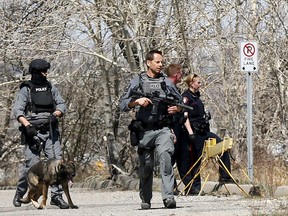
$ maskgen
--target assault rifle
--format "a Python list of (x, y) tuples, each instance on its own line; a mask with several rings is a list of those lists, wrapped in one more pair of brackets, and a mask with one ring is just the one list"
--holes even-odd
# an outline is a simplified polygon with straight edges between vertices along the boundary
[(173, 97), (173, 95), (166, 95), (160, 94), (159, 90), (152, 93), (145, 93), (134, 90), (131, 90), (131, 96), (134, 97), (145, 97), (150, 99), (153, 103), (152, 113), (153, 115), (157, 114), (157, 108), (160, 103), (162, 104), (162, 103), (173, 106), (178, 106), (184, 109), (194, 110), (193, 109), (193, 108), (189, 106), (183, 104), (178, 100)]

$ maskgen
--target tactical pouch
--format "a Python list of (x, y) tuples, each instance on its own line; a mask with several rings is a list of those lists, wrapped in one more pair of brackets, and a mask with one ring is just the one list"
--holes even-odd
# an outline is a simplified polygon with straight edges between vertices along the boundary
[(208, 133), (210, 129), (209, 128), (209, 124), (205, 123), (201, 123), (193, 122), (192, 125), (193, 132), (198, 135), (206, 135), (207, 131)]
[(22, 132), (20, 136), (21, 141), (21, 145), (25, 145), (26, 143), (26, 137)]
[(142, 123), (141, 122), (136, 120), (132, 120), (130, 124), (129, 123), (128, 128), (130, 132), (130, 141), (132, 146), (136, 146), (138, 145), (140, 140), (142, 139), (144, 134), (144, 130), (142, 126)]
[(132, 146), (137, 146), (139, 143), (138, 136), (137, 138), (137, 133), (134, 131), (130, 131), (130, 141)]

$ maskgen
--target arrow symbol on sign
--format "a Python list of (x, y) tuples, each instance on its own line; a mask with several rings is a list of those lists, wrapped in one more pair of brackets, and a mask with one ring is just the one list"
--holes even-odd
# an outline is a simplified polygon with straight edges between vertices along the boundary
[(254, 67), (253, 70), (256, 70), (256, 67)]
[(245, 70), (245, 67), (242, 67), (242, 70)]

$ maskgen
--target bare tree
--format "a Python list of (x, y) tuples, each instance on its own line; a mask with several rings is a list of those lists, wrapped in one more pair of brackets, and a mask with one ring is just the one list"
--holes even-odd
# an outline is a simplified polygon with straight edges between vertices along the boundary
[[(254, 86), (253, 93), (253, 137), (256, 152), (266, 153), (268, 159), (276, 157), (282, 162), (288, 160), (284, 151), (275, 153), (275, 146), (280, 146), (283, 150), (287, 144), (287, 48), (287, 4), (286, 0), (250, 1), (235, 0), (231, 1), (214, 0), (194, 1), (181, 0), (161, 1), (146, 1), (112, 0), (108, 1), (80, 0), (65, 1), (61, 0), (45, 1), (1, 1), (1, 21), (0, 26), (1, 108), (0, 113), (3, 120), (0, 129), (1, 136), (0, 161), (18, 162), (17, 158), (11, 157), (19, 147), (19, 139), (17, 131), (17, 123), (10, 115), (11, 106), (20, 81), (27, 79), (27, 68), (31, 59), (39, 57), (45, 58), (51, 62), (52, 66), (49, 77), (61, 90), (68, 106), (69, 112), (61, 122), (63, 148), (65, 156), (88, 166), (90, 161), (105, 156), (110, 166), (114, 164), (130, 172), (136, 169), (136, 150), (129, 144), (127, 126), (131, 116), (119, 112), (118, 101), (128, 79), (145, 69), (144, 56), (149, 49), (156, 48), (161, 49), (164, 53), (166, 63), (181, 63), (188, 73), (196, 73), (204, 77), (203, 98), (213, 117), (212, 127), (217, 131), (224, 131), (234, 138), (236, 162), (246, 161), (246, 74), (240, 72), (239, 47), (241, 41), (257, 40), (259, 47), (259, 71), (253, 75)], [(262, 159), (258, 155), (254, 163), (260, 163)]]

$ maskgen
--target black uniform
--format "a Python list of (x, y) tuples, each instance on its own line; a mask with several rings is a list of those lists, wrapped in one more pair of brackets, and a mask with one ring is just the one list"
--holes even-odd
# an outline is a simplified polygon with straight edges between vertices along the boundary
[[(184, 99), (184, 103), (194, 108), (193, 110), (188, 110), (188, 116), (193, 132), (195, 135), (195, 139), (193, 143), (190, 143), (188, 134), (187, 130), (184, 136), (184, 142), (187, 146), (191, 145), (191, 166), (196, 163), (199, 158), (202, 154), (203, 149), (205, 140), (207, 140), (210, 138), (215, 138), (217, 143), (223, 141), (218, 136), (210, 131), (209, 126), (209, 122), (206, 115), (204, 105), (200, 98), (200, 92), (193, 93), (192, 91), (186, 90), (182, 95)], [(193, 182), (191, 191), (196, 191), (196, 192), (200, 191), (201, 187), (201, 179), (199, 174)], [(221, 159), (224, 164), (230, 172), (231, 170), (230, 159), (227, 151), (222, 155)], [(191, 173), (187, 177), (191, 180), (199, 170), (202, 161), (198, 161), (197, 165), (192, 169)], [(226, 172), (226, 171), (221, 168), (219, 168), (220, 177), (224, 182), (230, 180), (231, 178)], [(188, 182), (186, 181), (184, 184)]]
[[(171, 127), (173, 131), (176, 138), (176, 143), (174, 143), (175, 152), (174, 153), (171, 158), (172, 165), (173, 167), (176, 162), (176, 164), (180, 178), (182, 179), (184, 184), (188, 184), (190, 179), (186, 177), (183, 180), (183, 178), (190, 167), (191, 163), (191, 155), (188, 148), (187, 144), (183, 141), (183, 134), (185, 133), (184, 124), (187, 118), (187, 116), (186, 118), (183, 111), (173, 116)], [(177, 194), (178, 192), (176, 179), (175, 178), (174, 189), (175, 193)], [(178, 91), (180, 92), (179, 88)]]

